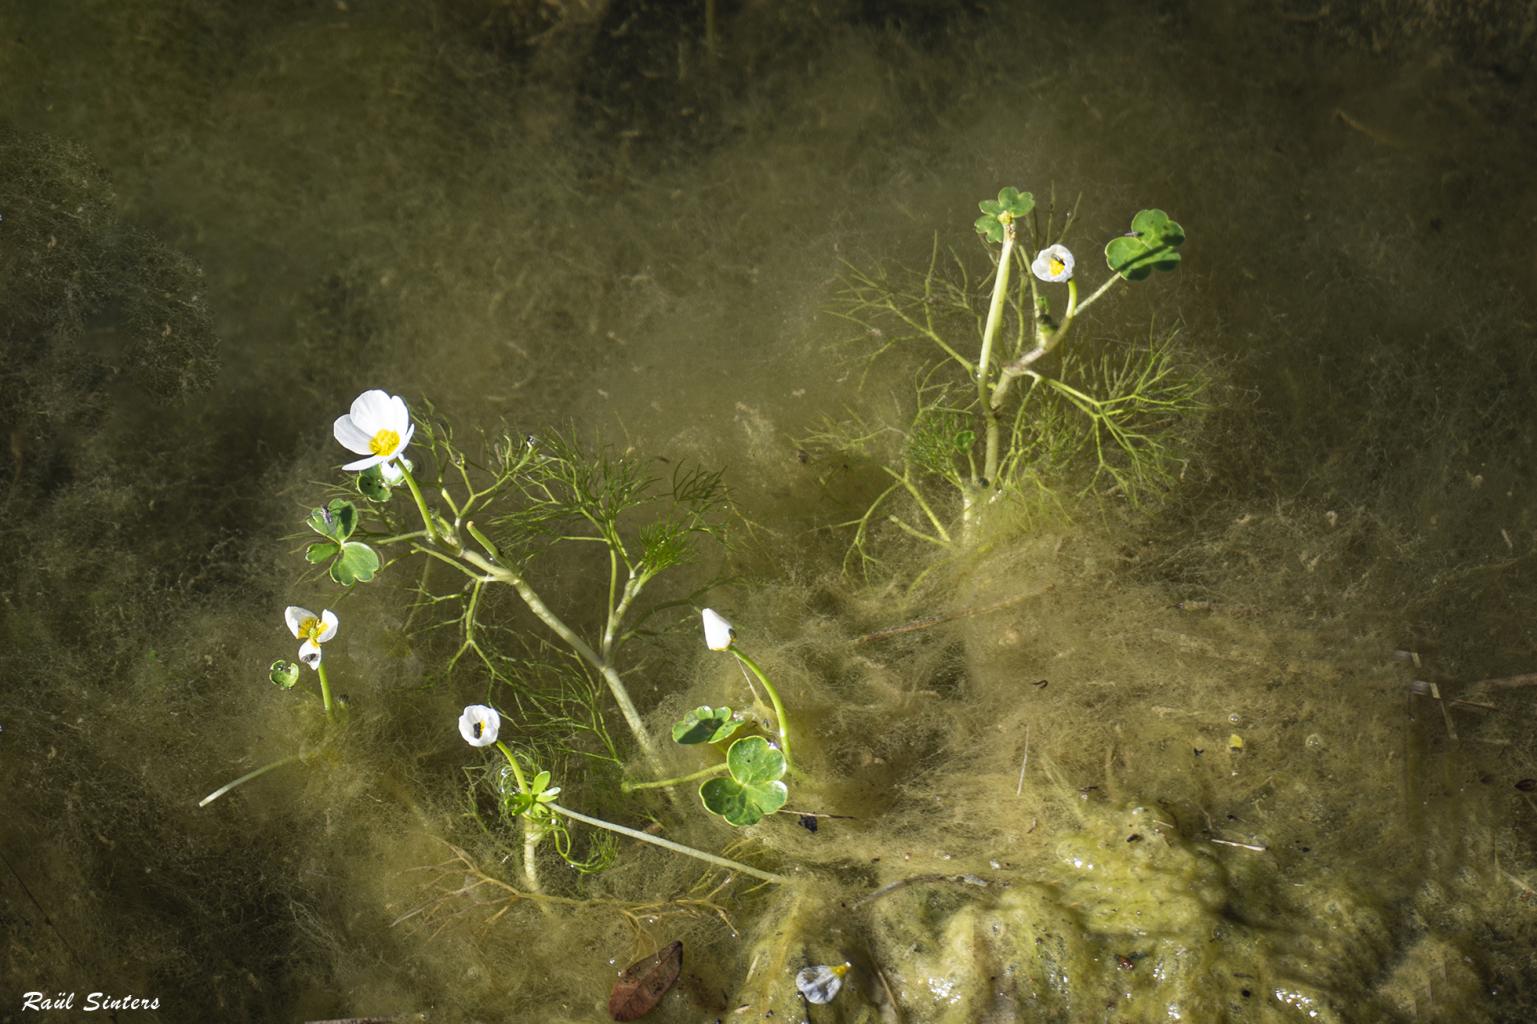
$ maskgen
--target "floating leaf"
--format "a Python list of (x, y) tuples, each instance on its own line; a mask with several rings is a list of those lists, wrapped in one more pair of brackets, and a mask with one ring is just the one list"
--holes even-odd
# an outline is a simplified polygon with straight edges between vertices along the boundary
[(385, 480), (381, 463), (357, 474), (356, 479), (356, 485), (360, 494), (370, 501), (381, 503), (386, 502), (390, 499), (392, 491), (391, 485)]
[(998, 195), (998, 200), (983, 200), (978, 205), (983, 215), (975, 221), (974, 228), (992, 242), (999, 243), (1003, 241), (1006, 225), (1030, 213), (1034, 205), (1033, 195), (1013, 187), (1005, 187)]
[(713, 778), (700, 785), (700, 797), (706, 808), (736, 827), (755, 825), (764, 816), (778, 811), (788, 799), (788, 789), (781, 780), (787, 768), (783, 753), (772, 747), (764, 737), (753, 736), (735, 741), (727, 751), (728, 778)]
[(651, 1012), (676, 982), (681, 972), (683, 957), (682, 941), (675, 941), (659, 952), (632, 964), (622, 972), (612, 988), (608, 1004), (609, 1013), (613, 1020), (623, 1022), (635, 1021)]
[(357, 507), (347, 500), (338, 498), (331, 501), (327, 507), (313, 509), (307, 520), (307, 524), (320, 535), (338, 543), (346, 541), (357, 527)]
[(330, 575), (337, 583), (347, 586), (372, 580), (381, 564), (378, 554), (369, 546), (360, 542), (346, 542), (341, 547), (340, 553), (330, 567)]
[(284, 659), (280, 659), (273, 662), (269, 670), (269, 678), (276, 685), (285, 690), (290, 689), (297, 683), (300, 673), (298, 664)]
[(732, 718), (732, 709), (728, 707), (712, 708), (708, 706), (700, 706), (690, 711), (672, 727), (673, 740), (681, 744), (715, 743), (727, 738), (740, 728), (743, 723)]
[(1130, 233), (1111, 240), (1105, 248), (1107, 262), (1110, 269), (1130, 282), (1146, 278), (1153, 270), (1169, 271), (1177, 267), (1181, 258), (1176, 248), (1186, 239), (1182, 228), (1160, 209), (1140, 210), (1132, 220)]
[(317, 564), (328, 561), (337, 555), (341, 547), (333, 541), (318, 541), (311, 544), (306, 548), (305, 557), (311, 564)]

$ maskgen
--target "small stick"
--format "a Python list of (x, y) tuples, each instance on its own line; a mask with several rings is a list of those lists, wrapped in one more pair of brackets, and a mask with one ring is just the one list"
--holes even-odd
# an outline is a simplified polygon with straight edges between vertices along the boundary
[(1266, 852), (1268, 848), (1264, 846), (1220, 839), (1212, 837), (1209, 841), (1215, 844), (1241, 848), (1257, 852)]
[(1507, 689), (1537, 686), (1537, 672), (1506, 677), (1484, 679), (1469, 684), (1469, 688), (1480, 687), (1486, 687), (1492, 689)]
[(984, 888), (990, 887), (990, 882), (978, 876), (969, 874), (954, 875), (932, 874), (924, 874), (901, 879), (891, 882), (860, 898), (853, 903), (855, 907), (863, 906), (909, 885), (938, 882), (969, 885)]
[(1027, 723), (1024, 736), (1024, 751), (1016, 788), (1016, 797), (1021, 796), (1026, 769), (1028, 764), (1029, 748), (1029, 726)]

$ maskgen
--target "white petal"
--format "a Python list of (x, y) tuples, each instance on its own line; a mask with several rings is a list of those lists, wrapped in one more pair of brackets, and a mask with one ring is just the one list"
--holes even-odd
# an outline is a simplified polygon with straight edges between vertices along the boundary
[(371, 449), (370, 445), (372, 437), (357, 426), (351, 415), (344, 415), (337, 418), (333, 427), (333, 434), (336, 440), (350, 451), (360, 454), (371, 454)]
[(730, 623), (712, 609), (707, 608), (702, 611), (703, 625), (707, 647), (711, 650), (722, 651), (729, 649), (734, 638), (734, 632)]
[(372, 389), (361, 393), (355, 400), (351, 408), (351, 416), (357, 426), (372, 438), (380, 429), (393, 428), (389, 416), (389, 396), (384, 390)]
[(408, 436), (411, 426), (411, 419), (404, 400), (398, 396), (392, 396), (389, 400), (389, 405), (388, 419), (390, 427), (403, 437)]
[(397, 453), (403, 450), (410, 442), (414, 434), (414, 423), (408, 420), (405, 427), (401, 432), (401, 442), (397, 449)]
[(466, 742), (475, 747), (489, 746), (496, 741), (500, 725), (500, 716), (495, 709), (482, 705), (471, 705), (465, 707), (459, 721), (459, 731)]
[(306, 640), (299, 649), (299, 658), (301, 662), (313, 670), (318, 670), (322, 657), (322, 649), (312, 640)]
[(295, 638), (300, 636), (300, 626), (306, 619), (312, 619), (316, 617), (314, 613), (300, 606), (287, 606), (284, 614), (285, 622)]
[(385, 461), (386, 456), (378, 455), (374, 455), (364, 459), (359, 460), (346, 464), (341, 468), (345, 471), (360, 471), (368, 469)]
[(339, 624), (339, 620), (334, 612), (328, 609), (322, 612), (320, 617), (322, 625), (322, 629), (316, 640), (321, 643), (331, 640), (336, 634)]

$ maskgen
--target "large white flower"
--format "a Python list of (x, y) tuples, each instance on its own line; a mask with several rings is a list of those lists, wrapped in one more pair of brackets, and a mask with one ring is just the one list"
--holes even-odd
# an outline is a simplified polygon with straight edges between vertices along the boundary
[(350, 413), (336, 419), (333, 432), (336, 440), (349, 450), (367, 457), (344, 465), (343, 470), (360, 471), (382, 464), (386, 479), (393, 481), (400, 479), (400, 473), (395, 463), (409, 443), (415, 429), (403, 399), (378, 389), (372, 389), (361, 393), (352, 404)]
[(703, 626), (707, 647), (714, 651), (724, 651), (729, 649), (734, 639), (734, 631), (731, 623), (712, 609), (705, 608), (702, 613)]
[(1053, 244), (1039, 252), (1031, 266), (1032, 273), (1043, 282), (1062, 282), (1072, 279), (1075, 262), (1073, 255), (1067, 248), (1059, 244)]
[(500, 714), (493, 708), (483, 705), (471, 705), (465, 707), (458, 723), (460, 732), (465, 741), (474, 747), (484, 747), (496, 742), (500, 725)]
[(313, 670), (317, 670), (322, 659), (321, 644), (335, 637), (340, 622), (334, 612), (325, 610), (317, 616), (314, 612), (299, 606), (288, 606), (285, 611), (285, 621), (294, 636), (303, 641), (299, 650), (299, 659)]

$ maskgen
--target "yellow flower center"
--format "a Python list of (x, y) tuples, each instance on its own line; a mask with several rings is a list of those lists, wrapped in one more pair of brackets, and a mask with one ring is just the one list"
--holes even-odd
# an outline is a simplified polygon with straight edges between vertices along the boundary
[(299, 624), (299, 635), (301, 639), (312, 640), (318, 644), (320, 634), (324, 631), (324, 626), (320, 619), (312, 616), (302, 620)]
[(397, 432), (387, 429), (380, 429), (369, 442), (370, 451), (377, 456), (386, 456), (394, 453), (400, 443), (400, 436)]
[(1050, 272), (1052, 276), (1058, 276), (1064, 273), (1066, 269), (1066, 265), (1064, 260), (1054, 256), (1049, 258), (1048, 264)]

